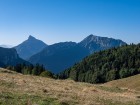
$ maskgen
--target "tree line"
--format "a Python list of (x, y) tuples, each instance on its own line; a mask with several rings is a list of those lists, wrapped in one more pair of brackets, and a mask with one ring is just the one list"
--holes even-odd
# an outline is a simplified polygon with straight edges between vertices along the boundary
[(21, 73), (27, 75), (33, 75), (47, 77), (54, 78), (54, 74), (47, 70), (45, 68), (43, 65), (39, 65), (39, 64), (34, 65), (30, 64), (28, 65), (24, 63), (22, 64), (18, 64), (14, 66), (6, 66), (5, 68), (9, 70), (15, 71), (19, 73)]

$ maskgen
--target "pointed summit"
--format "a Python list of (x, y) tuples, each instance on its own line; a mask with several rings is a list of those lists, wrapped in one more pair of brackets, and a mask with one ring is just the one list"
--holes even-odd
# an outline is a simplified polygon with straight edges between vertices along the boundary
[(93, 37), (98, 37), (98, 36), (91, 34), (88, 36), (86, 36), (90, 38)]
[(29, 35), (28, 40), (30, 40), (37, 39), (31, 35)]

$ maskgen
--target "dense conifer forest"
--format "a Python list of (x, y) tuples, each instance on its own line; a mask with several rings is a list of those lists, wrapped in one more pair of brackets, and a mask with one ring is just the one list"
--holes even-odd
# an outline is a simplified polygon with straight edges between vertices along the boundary
[(72, 67), (62, 72), (58, 75), (58, 78), (65, 79), (70, 78), (76, 81), (92, 83), (102, 83), (107, 82), (113, 80), (124, 78), (130, 76), (135, 75), (140, 73), (140, 44), (136, 44), (138, 45), (130, 44), (132, 45), (125, 45), (121, 47), (114, 48), (98, 52), (95, 53), (85, 58), (79, 63), (76, 64)]

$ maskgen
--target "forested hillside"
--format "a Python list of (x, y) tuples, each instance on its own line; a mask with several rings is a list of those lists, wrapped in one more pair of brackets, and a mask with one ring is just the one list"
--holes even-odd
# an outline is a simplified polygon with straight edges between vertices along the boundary
[(115, 48), (110, 49), (98, 52), (91, 55), (82, 60), (80, 63), (76, 64), (72, 67), (60, 73), (58, 77), (62, 79), (70, 78), (76, 81), (86, 82), (93, 83), (102, 83), (117, 79), (124, 78), (130, 76), (135, 75), (140, 73), (140, 44), (136, 45), (133, 44), (129, 45), (125, 45), (121, 47)]

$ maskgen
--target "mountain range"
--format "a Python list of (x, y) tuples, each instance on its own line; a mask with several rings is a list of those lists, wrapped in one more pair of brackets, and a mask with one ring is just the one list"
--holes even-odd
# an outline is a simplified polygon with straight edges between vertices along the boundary
[[(1, 61), (1, 65), (7, 64), (11, 65), (16, 64), (17, 61), (22, 62), (26, 61), (25, 60), (33, 64), (43, 64), (46, 69), (51, 71), (54, 73), (58, 73), (70, 67), (79, 62), (84, 58), (89, 55), (96, 52), (114, 47), (125, 45), (126, 43), (121, 40), (105, 37), (103, 37), (92, 35), (87, 36), (87, 37), (78, 43), (74, 42), (64, 42), (56, 43), (52, 45), (48, 45), (46, 44), (42, 41), (30, 35), (27, 40), (26, 40), (20, 44), (10, 49), (2, 48), (0, 49), (4, 52), (10, 51), (8, 52), (10, 53), (2, 53), (6, 55), (2, 55), (1, 53)], [(17, 50), (14, 50), (15, 49)]]
[(79, 43), (71, 42), (62, 42), (58, 43), (48, 46), (45, 48), (40, 52), (30, 57), (28, 61), (34, 64), (38, 63), (42, 64), (48, 69), (55, 73), (61, 72), (62, 71), (68, 68), (76, 63), (80, 61), (85, 57), (95, 52), (106, 49), (110, 48), (115, 47), (121, 46), (126, 44), (126, 43), (120, 40), (114, 39), (113, 38), (101, 37), (93, 35), (90, 35), (88, 36), (80, 42)]

